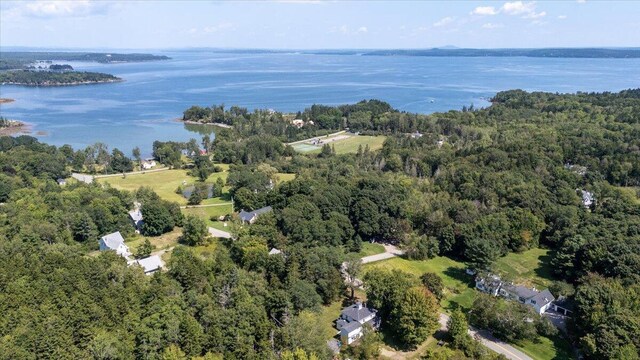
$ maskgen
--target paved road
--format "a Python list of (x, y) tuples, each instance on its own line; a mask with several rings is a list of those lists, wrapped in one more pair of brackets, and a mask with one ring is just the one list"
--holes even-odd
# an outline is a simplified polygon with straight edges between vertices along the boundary
[(329, 137), (331, 137), (342, 134), (342, 133), (346, 133), (346, 130), (343, 130), (338, 132), (326, 135), (314, 137), (302, 140), (286, 143), (286, 145), (293, 145), (310, 141), (316, 139), (321, 139)]
[[(509, 359), (514, 360), (533, 360), (532, 358), (510, 345), (496, 338), (487, 330), (480, 330), (470, 327), (468, 331), (471, 336), (475, 338), (486, 347), (497, 353), (502, 354)], [(392, 258), (399, 255), (403, 254), (403, 251), (392, 245), (383, 245), (385, 248), (385, 252), (380, 254), (365, 257), (361, 258), (363, 264)], [(439, 322), (441, 326), (441, 330), (447, 331), (448, 329), (447, 323), (449, 319), (448, 315), (444, 313), (439, 313)], [(356, 283), (363, 284), (359, 279), (355, 279)]]
[[(487, 330), (480, 330), (470, 327), (468, 331), (469, 335), (478, 340), (481, 344), (497, 353), (502, 354), (509, 359), (514, 360), (533, 360), (533, 359), (521, 351), (506, 343), (496, 338)], [(449, 330), (447, 324), (449, 320), (449, 316), (444, 313), (440, 313), (439, 320), (441, 327), (440, 329), (445, 331)]]
[(385, 252), (379, 254), (368, 256), (361, 258), (363, 264), (389, 259), (399, 255), (401, 255), (405, 252), (392, 245), (384, 244)]
[(183, 209), (190, 208), (201, 208), (208, 207), (225, 206), (233, 204), (232, 202), (226, 202), (224, 203), (213, 204), (197, 205), (191, 205), (181, 206), (179, 207)]
[[(171, 169), (168, 167), (162, 167), (164, 168), (160, 168), (147, 170), (136, 171), (124, 173), (126, 175), (130, 175), (143, 174), (157, 172), (169, 170)], [(94, 176), (95, 179), (111, 177), (123, 176), (123, 173), (114, 173), (116, 174), (112, 174), (98, 175)], [(89, 176), (91, 175), (86, 175)]]
[(210, 227), (209, 226), (208, 230), (210, 234), (214, 237), (221, 238), (226, 238), (228, 239), (232, 237), (232, 235), (228, 232), (227, 232)]

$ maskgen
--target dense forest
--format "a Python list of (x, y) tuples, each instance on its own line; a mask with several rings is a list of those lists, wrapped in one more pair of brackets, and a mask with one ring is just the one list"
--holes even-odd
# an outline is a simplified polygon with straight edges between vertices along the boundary
[(32, 86), (57, 86), (115, 82), (122, 81), (122, 79), (112, 75), (103, 73), (91, 72), (66, 71), (62, 72), (54, 71), (42, 71), (20, 70), (0, 72), (0, 84)]
[(70, 52), (24, 52), (4, 51), (0, 53), (0, 70), (19, 69), (24, 69), (32, 63), (43, 61), (77, 61), (107, 63), (136, 62), (164, 60), (170, 59), (167, 56), (137, 53), (124, 54), (118, 53), (92, 53)]
[[(314, 105), (294, 117), (314, 124), (297, 129), (278, 112), (218, 106), (187, 109), (184, 120), (225, 123), (232, 126), (199, 143), (154, 142), (154, 155), (179, 168), (182, 150), (203, 147), (214, 161), (232, 164), (227, 181), (237, 209), (253, 210), (269, 204), (275, 210), (237, 232), (235, 240), (221, 241), (211, 256), (202, 256), (186, 244), (174, 250), (166, 272), (147, 277), (114, 255), (84, 256), (97, 247), (97, 236), (115, 230), (132, 233), (133, 229), (125, 214), (135, 200), (143, 203), (143, 212), (169, 227), (190, 223), (176, 213), (176, 205), (161, 200), (147, 188), (132, 194), (97, 185), (75, 184), (60, 187), (54, 182), (83, 161), (83, 151), (45, 145), (30, 137), (0, 137), (0, 313), (0, 357), (37, 358), (223, 358), (293, 358), (292, 352), (312, 353), (320, 359), (331, 356), (318, 326), (317, 308), (342, 298), (347, 290), (340, 268), (369, 240), (399, 243), (415, 260), (442, 255), (462, 261), (479, 270), (490, 270), (497, 259), (506, 254), (538, 247), (549, 248), (558, 292), (574, 302), (574, 321), (570, 324), (576, 345), (587, 359), (637, 359), (640, 346), (640, 149), (640, 88), (616, 93), (550, 94), (515, 90), (496, 94), (491, 107), (425, 115), (397, 111), (384, 102), (374, 100), (336, 107)], [(396, 270), (368, 272), (364, 278), (368, 299), (380, 310), (383, 331), (411, 348), (437, 329), (437, 279), (417, 279)], [(550, 331), (544, 322), (505, 327), (491, 308), (522, 318), (531, 315), (508, 303), (493, 303), (479, 296), (471, 316), (456, 310), (449, 325), (456, 358), (486, 359), (492, 357), (464, 334), (468, 320), (508, 340)], [(385, 134), (387, 138), (380, 152), (362, 148), (352, 154), (299, 155), (283, 142), (345, 128), (365, 134)], [(277, 173), (297, 173), (296, 179), (272, 186)], [(581, 191), (592, 192), (595, 201), (585, 206)], [(368, 350), (359, 346), (352, 358), (367, 358)], [(281, 249), (287, 256), (268, 256), (271, 247)], [(194, 166), (211, 167), (208, 155)]]

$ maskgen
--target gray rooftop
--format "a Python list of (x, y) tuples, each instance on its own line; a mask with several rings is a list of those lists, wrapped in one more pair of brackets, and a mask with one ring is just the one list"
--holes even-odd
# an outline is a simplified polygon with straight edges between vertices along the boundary
[(359, 322), (355, 321), (353, 321), (342, 326), (341, 331), (345, 331), (346, 333), (350, 333), (356, 330), (362, 326)]
[(370, 309), (366, 307), (359, 303), (357, 303), (343, 309), (341, 313), (342, 316), (347, 317), (356, 321), (361, 321), (366, 318), (376, 313), (376, 310)]
[(137, 260), (137, 263), (143, 268), (145, 273), (157, 270), (161, 268), (162, 268), (163, 264), (161, 259), (158, 255), (155, 255), (145, 258)]
[(101, 238), (104, 242), (107, 247), (111, 249), (116, 250), (120, 245), (124, 244), (124, 240), (122, 236), (119, 231), (106, 235)]
[(138, 209), (133, 210), (129, 211), (129, 215), (133, 221), (138, 222), (143, 220), (143, 217), (141, 211)]
[(531, 298), (537, 295), (539, 292), (535, 290), (523, 286), (517, 285), (518, 286), (511, 285), (508, 285), (504, 286), (506, 290), (517, 295), (518, 296), (527, 299)]
[(239, 213), (239, 215), (242, 221), (250, 221), (255, 217), (265, 213), (271, 212), (272, 211), (272, 207), (271, 206), (267, 206), (250, 212), (247, 212), (243, 210)]
[(547, 288), (534, 296), (532, 300), (536, 300), (536, 304), (546, 304), (551, 302), (555, 300), (555, 298), (550, 292)]

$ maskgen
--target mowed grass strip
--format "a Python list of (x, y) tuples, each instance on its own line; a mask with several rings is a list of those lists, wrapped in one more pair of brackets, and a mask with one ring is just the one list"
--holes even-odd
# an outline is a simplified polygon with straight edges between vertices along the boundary
[[(330, 142), (330, 138), (320, 138), (327, 144), (335, 148), (336, 153), (339, 154), (356, 153), (360, 144), (363, 149), (368, 145), (370, 150), (373, 151), (381, 149), (386, 138), (386, 136), (376, 136), (354, 135), (347, 138)], [(321, 148), (323, 144), (316, 146), (303, 143), (294, 145), (294, 149), (300, 152), (310, 154), (316, 154), (321, 152)]]
[[(182, 205), (186, 205), (187, 201), (182, 195), (175, 192), (178, 187), (182, 185), (185, 180), (188, 185), (192, 185), (198, 180), (194, 177), (188, 175), (186, 170), (178, 169), (162, 171), (148, 173), (114, 177), (110, 177), (98, 179), (99, 182), (109, 184), (116, 189), (134, 191), (141, 187), (146, 186), (151, 188), (163, 199), (176, 202)], [(205, 181), (213, 184), (218, 178), (222, 178), (225, 182), (228, 174), (225, 170), (224, 172), (214, 173)], [(206, 199), (203, 204), (223, 203), (227, 201), (223, 193), (223, 198), (218, 198)]]
[(529, 286), (535, 286), (536, 288), (543, 289), (549, 286), (552, 281), (552, 277), (550, 263), (551, 257), (547, 249), (534, 248), (520, 253), (510, 253), (496, 260), (493, 269), (507, 280), (512, 281), (517, 284)]

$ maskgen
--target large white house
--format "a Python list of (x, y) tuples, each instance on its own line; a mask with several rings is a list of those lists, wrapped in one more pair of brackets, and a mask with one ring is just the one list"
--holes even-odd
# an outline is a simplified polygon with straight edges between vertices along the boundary
[(484, 275), (480, 275), (476, 277), (476, 289), (494, 296), (500, 296), (510, 300), (514, 300), (526, 305), (533, 307), (540, 316), (548, 310), (553, 304), (555, 298), (548, 289), (541, 291), (534, 288), (529, 288), (522, 286), (509, 283), (503, 283), (501, 279), (497, 275), (489, 274)]
[(130, 256), (131, 254), (128, 247), (124, 242), (124, 240), (120, 232), (119, 231), (103, 236), (99, 241), (99, 247), (101, 251), (115, 251), (119, 255), (126, 257)]
[(359, 301), (354, 304), (343, 309), (340, 317), (336, 322), (336, 326), (339, 331), (342, 342), (350, 345), (363, 335), (363, 326), (367, 324), (371, 325), (375, 330), (379, 325), (379, 319), (377, 316), (377, 310), (365, 306)]
[(239, 216), (242, 222), (252, 224), (257, 220), (260, 215), (271, 212), (272, 211), (272, 207), (271, 206), (267, 206), (250, 212), (247, 212), (243, 210), (239, 213)]

